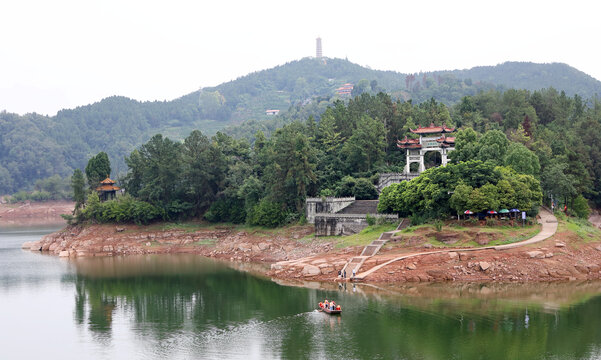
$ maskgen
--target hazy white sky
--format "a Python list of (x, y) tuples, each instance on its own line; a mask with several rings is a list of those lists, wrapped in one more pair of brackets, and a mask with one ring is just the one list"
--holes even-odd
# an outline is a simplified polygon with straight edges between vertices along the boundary
[(466, 68), (481, 65), (493, 65), (507, 61), (564, 62), (601, 80), (600, 50), (597, 39), (601, 33), (600, 4), (596, 1), (541, 1), (515, 0), (493, 1), (401, 1), (330, 1), (324, 0), (280, 1), (164, 1), (4, 0), (0, 4), (0, 109), (20, 113), (34, 112), (53, 115), (60, 109), (89, 104), (111, 95), (121, 95), (140, 100), (170, 100), (206, 86), (213, 86), (247, 74), (315, 54), (315, 37), (322, 37), (324, 56), (343, 58), (375, 69), (411, 72)]

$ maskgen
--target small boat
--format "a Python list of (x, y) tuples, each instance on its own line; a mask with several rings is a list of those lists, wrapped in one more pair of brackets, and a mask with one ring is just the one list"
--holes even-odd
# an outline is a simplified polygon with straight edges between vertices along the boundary
[(337, 314), (341, 314), (341, 311), (343, 310), (332, 310), (325, 308), (321, 308), (323, 309), (319, 309), (322, 311), (329, 314), (333, 315)]
[(321, 302), (319, 305), (319, 309), (317, 310), (333, 315), (337, 314), (341, 314), (342, 309), (335, 309), (333, 310), (328, 307), (325, 307)]

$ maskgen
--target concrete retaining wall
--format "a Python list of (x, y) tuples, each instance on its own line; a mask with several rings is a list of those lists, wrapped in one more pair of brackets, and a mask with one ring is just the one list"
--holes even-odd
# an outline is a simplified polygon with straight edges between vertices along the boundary
[[(365, 214), (324, 214), (320, 213), (314, 217), (315, 231), (315, 236), (351, 235), (359, 232), (368, 226)], [(374, 217), (379, 217), (393, 220), (398, 219), (398, 215), (374, 215)]]
[(379, 178), (378, 185), (375, 187), (380, 194), (384, 188), (394, 183), (399, 183), (403, 181), (408, 181), (414, 179), (420, 175), (416, 173), (380, 173)]
[(347, 207), (355, 202), (355, 197), (341, 198), (328, 197), (326, 198), (306, 198), (306, 217), (308, 222), (313, 224), (316, 214), (333, 214)]

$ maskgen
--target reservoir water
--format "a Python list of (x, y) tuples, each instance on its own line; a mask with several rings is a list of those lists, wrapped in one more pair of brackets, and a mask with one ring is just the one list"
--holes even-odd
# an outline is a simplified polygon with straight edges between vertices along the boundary
[[(0, 359), (385, 359), (601, 359), (601, 283), (509, 284), (457, 284), (453, 283), (393, 286), (305, 284), (306, 287), (290, 286), (234, 269), (226, 264), (195, 256), (175, 255), (74, 259), (69, 260), (19, 249), (23, 242), (37, 239), (54, 228), (0, 228)], [(335, 300), (344, 307), (342, 316), (331, 316), (315, 311), (317, 303), (326, 298)]]

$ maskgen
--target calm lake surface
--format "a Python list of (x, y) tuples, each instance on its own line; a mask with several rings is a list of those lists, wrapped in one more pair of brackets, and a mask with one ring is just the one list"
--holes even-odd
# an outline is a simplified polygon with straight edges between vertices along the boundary
[[(310, 288), (287, 286), (231, 268), (225, 264), (193, 256), (169, 255), (68, 260), (19, 249), (23, 242), (37, 239), (56, 228), (0, 228), (0, 359), (268, 359), (280, 358), (297, 359), (601, 359), (601, 283), (536, 284), (532, 285), (456, 284), (411, 285), (394, 287), (352, 286), (306, 284)], [(342, 316), (330, 316), (313, 310), (323, 298), (334, 299), (344, 307)]]

